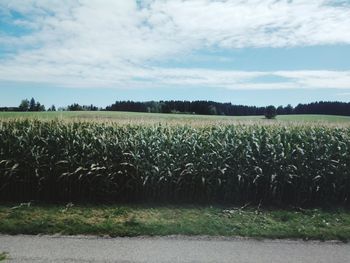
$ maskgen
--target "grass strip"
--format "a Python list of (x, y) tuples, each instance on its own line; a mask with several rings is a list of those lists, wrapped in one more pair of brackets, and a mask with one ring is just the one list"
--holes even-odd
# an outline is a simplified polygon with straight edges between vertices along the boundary
[(75, 235), (79, 234), (88, 235), (129, 236), (150, 235), (199, 235), (222, 236), (239, 236), (259, 238), (294, 238), (324, 240), (339, 240), (346, 241), (350, 240), (350, 211), (343, 208), (328, 210), (317, 209), (301, 210), (262, 209), (254, 208), (230, 208), (215, 206), (165, 206), (133, 205), (118, 206), (114, 205), (93, 205), (75, 206), (71, 204), (65, 205), (25, 205), (0, 205), (0, 233), (7, 234), (54, 234)]

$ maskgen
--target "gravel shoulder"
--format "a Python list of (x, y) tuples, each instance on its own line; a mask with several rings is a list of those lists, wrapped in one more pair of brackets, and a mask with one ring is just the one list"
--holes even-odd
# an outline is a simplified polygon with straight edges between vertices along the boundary
[(292, 262), (304, 262), (308, 263), (315, 262), (321, 263), (325, 262), (350, 262), (350, 244), (333, 241), (322, 242), (316, 241), (286, 240), (259, 240), (244, 238), (211, 237), (203, 236), (196, 237), (180, 236), (152, 237), (134, 237), (130, 238), (122, 237), (114, 238), (87, 236), (45, 236), (15, 235), (17, 236), (0, 235), (0, 252), (8, 252), (8, 262), (244, 262)]

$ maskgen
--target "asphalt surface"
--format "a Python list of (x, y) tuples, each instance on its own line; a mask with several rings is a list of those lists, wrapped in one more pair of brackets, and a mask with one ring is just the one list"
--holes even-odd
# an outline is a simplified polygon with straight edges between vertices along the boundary
[(313, 262), (322, 263), (350, 262), (350, 245), (337, 242), (326, 242), (279, 240), (264, 240), (260, 241), (251, 239), (195, 237), (183, 237), (179, 236), (171, 237), (106, 238), (75, 236), (76, 237), (58, 236), (14, 236), (0, 235), (0, 251), (9, 253), (9, 262), (130, 262), (238, 262), (242, 263), (259, 262), (288, 262), (309, 263)]

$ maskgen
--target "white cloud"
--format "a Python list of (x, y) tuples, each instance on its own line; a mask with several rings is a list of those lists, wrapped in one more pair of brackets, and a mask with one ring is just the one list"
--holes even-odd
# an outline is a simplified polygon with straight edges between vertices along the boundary
[[(0, 34), (0, 47), (12, 48), (14, 54), (0, 60), (0, 80), (38, 82), (75, 87), (100, 87), (179, 86), (207, 86), (242, 89), (311, 88), (350, 88), (350, 71), (297, 71), (255, 72), (230, 71), (152, 67), (150, 62), (165, 61), (170, 57), (184, 56), (196, 50), (214, 47), (232, 49), (243, 47), (284, 47), (343, 43), (350, 44), (350, 5), (332, 5), (333, 1), (314, 0), (304, 1), (247, 0), (243, 1), (193, 0), (189, 1), (173, 0), (146, 0), (139, 4), (135, 1), (115, 0), (26, 0), (0, 0), (0, 14), (18, 26), (26, 27), (31, 33), (20, 35)], [(286, 79), (278, 83), (253, 82), (255, 77), (276, 76)], [(13, 11), (20, 13), (20, 17), (10, 17)]]

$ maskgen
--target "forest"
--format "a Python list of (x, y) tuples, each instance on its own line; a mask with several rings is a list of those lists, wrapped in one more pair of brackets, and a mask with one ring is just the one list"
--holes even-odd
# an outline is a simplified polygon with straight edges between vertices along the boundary
[[(74, 103), (65, 107), (60, 107), (56, 110), (63, 111), (119, 111), (138, 112), (161, 113), (178, 113), (187, 114), (210, 115), (244, 116), (264, 115), (268, 106), (259, 106), (237, 105), (230, 103), (231, 102), (223, 103), (203, 100), (191, 101), (172, 100), (164, 101), (150, 101), (142, 102), (129, 100), (127, 101), (118, 101), (104, 108), (96, 106), (92, 104), (88, 105), (81, 105), (77, 103)], [(285, 106), (278, 106), (276, 109), (276, 115), (301, 114), (318, 114), (337, 115), (350, 116), (350, 102), (326, 101), (321, 101), (304, 104), (301, 103), (294, 107), (289, 104)], [(26, 99), (22, 100), (18, 107), (0, 107), (0, 111), (15, 111), (19, 112), (34, 111), (56, 111), (55, 105), (53, 105), (46, 110), (44, 105), (32, 98), (31, 100)]]
[[(165, 113), (181, 113), (205, 115), (220, 115), (235, 116), (264, 115), (267, 107), (262, 107), (242, 105), (235, 105), (231, 103), (222, 103), (211, 101), (176, 101), (173, 100), (169, 101), (153, 101), (145, 102), (123, 101), (117, 101), (104, 109), (108, 111), (119, 111), (142, 112)], [(297, 114), (317, 114), (340, 115), (350, 116), (350, 103), (321, 101), (305, 104), (298, 104), (295, 108), (291, 105), (277, 107), (276, 112), (278, 115)]]

